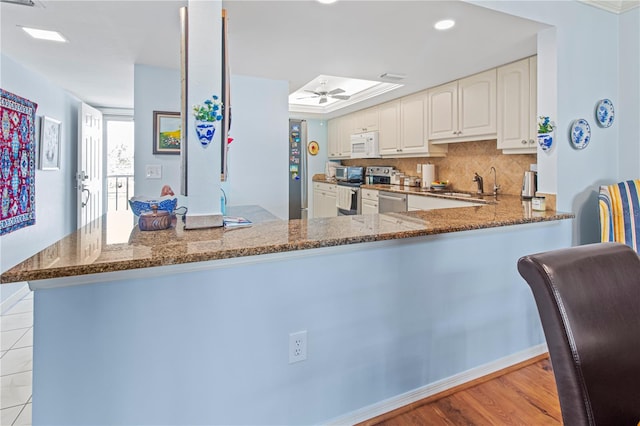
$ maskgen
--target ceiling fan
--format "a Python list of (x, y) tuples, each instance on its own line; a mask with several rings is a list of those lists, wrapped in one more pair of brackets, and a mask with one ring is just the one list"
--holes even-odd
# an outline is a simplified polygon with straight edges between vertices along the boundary
[(329, 97), (330, 98), (342, 100), (346, 100), (350, 99), (350, 95), (340, 95), (346, 91), (344, 89), (338, 88), (328, 91), (326, 87), (326, 81), (321, 81), (319, 88), (314, 91), (312, 90), (303, 90), (306, 92), (312, 93), (315, 95), (297, 99), (319, 98), (319, 105), (327, 102)]

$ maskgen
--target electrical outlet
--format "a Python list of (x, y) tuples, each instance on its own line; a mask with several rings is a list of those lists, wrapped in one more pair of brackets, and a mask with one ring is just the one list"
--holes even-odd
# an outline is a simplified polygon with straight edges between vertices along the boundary
[(421, 173), (421, 167), (422, 165), (418, 163), (417, 166), (416, 171), (417, 173)]
[(305, 330), (289, 334), (289, 362), (290, 364), (306, 360), (307, 356), (307, 331)]

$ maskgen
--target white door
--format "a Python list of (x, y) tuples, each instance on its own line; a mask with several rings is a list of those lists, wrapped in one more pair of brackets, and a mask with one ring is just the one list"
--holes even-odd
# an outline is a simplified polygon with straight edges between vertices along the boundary
[(79, 113), (78, 158), (77, 186), (78, 190), (77, 205), (77, 225), (80, 232), (80, 237), (78, 242), (80, 252), (87, 263), (94, 260), (100, 255), (102, 230), (98, 218), (103, 214), (102, 203), (102, 175), (103, 129), (101, 112), (82, 102)]

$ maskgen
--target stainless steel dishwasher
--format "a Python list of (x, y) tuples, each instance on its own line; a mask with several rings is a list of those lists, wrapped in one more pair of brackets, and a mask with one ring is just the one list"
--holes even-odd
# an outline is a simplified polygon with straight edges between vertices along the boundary
[(407, 212), (407, 195), (398, 193), (391, 192), (379, 191), (379, 213), (400, 212)]

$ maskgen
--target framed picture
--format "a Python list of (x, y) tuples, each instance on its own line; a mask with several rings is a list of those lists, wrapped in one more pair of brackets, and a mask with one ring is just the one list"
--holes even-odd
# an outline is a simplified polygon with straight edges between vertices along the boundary
[(39, 164), (41, 170), (58, 170), (60, 166), (61, 125), (61, 122), (52, 118), (45, 116), (41, 117)]
[(181, 116), (179, 112), (153, 111), (153, 154), (158, 154), (179, 155), (181, 142)]

